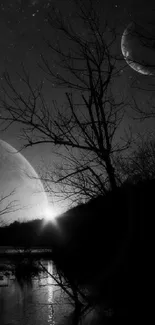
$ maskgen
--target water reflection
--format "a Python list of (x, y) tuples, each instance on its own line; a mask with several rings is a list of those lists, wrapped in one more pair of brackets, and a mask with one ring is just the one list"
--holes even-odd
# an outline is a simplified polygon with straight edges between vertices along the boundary
[[(60, 311), (63, 307), (60, 308), (58, 297), (60, 297), (62, 293), (60, 289), (56, 286), (52, 277), (48, 274), (42, 274), (40, 277), (33, 280), (33, 285), (32, 287), (25, 283), (22, 288), (17, 281), (13, 277), (8, 280), (7, 286), (2, 285), (4, 279), (1, 275), (0, 298), (0, 324), (3, 325), (9, 324), (16, 325), (35, 325), (33, 324), (42, 325), (55, 325), (59, 323), (59, 319)], [(46, 268), (50, 274), (53, 274), (53, 266), (51, 261), (44, 261), (43, 263)]]
[(47, 300), (48, 302), (48, 324), (53, 325), (55, 325), (54, 316), (53, 296), (54, 292), (54, 285), (55, 285), (54, 281), (50, 275), (48, 274), (53, 274), (53, 267), (52, 263), (48, 263), (47, 268), (48, 272), (47, 279), (47, 292), (48, 296)]
[[(34, 278), (32, 282), (32, 286), (28, 283), (21, 286), (13, 277), (9, 278), (0, 272), (0, 325), (68, 325), (72, 324), (75, 309), (74, 308), (73, 301), (71, 301), (69, 297), (58, 285), (50, 274), (56, 276), (54, 267), (51, 261), (47, 260), (43, 260), (42, 264), (48, 272), (46, 274), (42, 273), (40, 277)], [(87, 315), (83, 317), (81, 325), (92, 324), (93, 325), (99, 324), (98, 318), (98, 314), (93, 309), (92, 312)], [(0, 267), (2, 261), (0, 258)], [(4, 264), (8, 261), (3, 261)]]

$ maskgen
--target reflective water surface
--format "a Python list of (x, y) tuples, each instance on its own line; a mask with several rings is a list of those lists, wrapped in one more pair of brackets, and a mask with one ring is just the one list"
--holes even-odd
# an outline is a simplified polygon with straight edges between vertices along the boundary
[[(51, 325), (64, 324), (66, 323), (65, 319), (66, 319), (73, 309), (70, 303), (68, 298), (61, 289), (57, 285), (54, 281), (51, 276), (47, 274), (43, 274), (38, 278), (34, 278), (32, 288), (29, 284), (24, 284), (22, 288), (13, 276), (8, 278), (8, 274), (1, 273), (0, 274), (0, 324), (3, 325)], [(49, 273), (53, 274), (53, 267), (52, 262), (48, 260), (44, 260), (42, 263), (47, 269)]]

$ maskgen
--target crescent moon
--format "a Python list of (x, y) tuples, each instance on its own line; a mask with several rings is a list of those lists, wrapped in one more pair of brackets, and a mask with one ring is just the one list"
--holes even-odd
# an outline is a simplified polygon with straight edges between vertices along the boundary
[(131, 22), (124, 31), (121, 40), (121, 50), (125, 60), (130, 67), (139, 73), (143, 74), (144, 75), (155, 75), (155, 57), (154, 40), (151, 38), (150, 33), (139, 25), (135, 24), (136, 23)]

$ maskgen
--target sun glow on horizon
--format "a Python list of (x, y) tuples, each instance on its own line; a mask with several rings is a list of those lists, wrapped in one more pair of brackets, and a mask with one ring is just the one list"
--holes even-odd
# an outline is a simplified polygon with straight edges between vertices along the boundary
[(55, 225), (57, 224), (57, 220), (56, 220), (57, 218), (60, 214), (60, 212), (58, 208), (53, 205), (53, 206), (49, 204), (45, 209), (43, 217), (44, 219), (44, 225), (45, 225), (50, 222), (51, 223), (55, 224)]

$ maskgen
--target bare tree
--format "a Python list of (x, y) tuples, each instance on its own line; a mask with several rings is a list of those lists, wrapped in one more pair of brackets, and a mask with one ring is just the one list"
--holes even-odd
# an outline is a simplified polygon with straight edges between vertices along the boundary
[(136, 184), (138, 181), (145, 180), (150, 180), (155, 178), (155, 139), (150, 137), (144, 138), (145, 137), (139, 135), (139, 139), (136, 144), (136, 149), (132, 150), (132, 152), (125, 157), (117, 157), (115, 163), (117, 167), (118, 172), (123, 181), (131, 182)]
[(0, 198), (0, 226), (4, 226), (5, 225), (4, 216), (16, 211), (19, 210), (19, 207), (16, 200), (10, 200), (10, 198), (14, 195), (15, 191), (14, 189), (13, 192), (12, 190), (9, 194), (1, 195)]
[[(25, 91), (21, 92), (15, 87), (7, 70), (3, 75), (2, 94), (0, 99), (1, 115), (1, 121), (6, 122), (6, 129), (13, 123), (19, 123), (23, 125), (22, 134), (26, 147), (48, 142), (60, 149), (62, 162), (54, 175), (52, 171), (43, 176), (45, 181), (50, 181), (61, 185), (62, 190), (66, 197), (76, 201), (81, 198), (87, 199), (106, 192), (109, 187), (113, 189), (117, 187), (119, 181), (116, 176), (113, 160), (114, 155), (129, 149), (131, 142), (131, 134), (123, 142), (117, 139), (117, 132), (124, 118), (125, 108), (128, 104), (121, 96), (114, 93), (114, 84), (119, 76), (119, 68), (117, 64), (117, 55), (115, 55), (115, 43), (117, 35), (114, 29), (108, 26), (94, 6), (95, 2), (90, 0), (88, 7), (83, 0), (75, 1), (77, 8), (73, 23), (69, 16), (65, 19), (58, 10), (52, 7), (47, 19), (52, 31), (54, 30), (59, 36), (56, 43), (45, 40), (52, 54), (50, 61), (42, 54), (39, 66), (46, 74), (47, 80), (51, 82), (51, 87), (64, 89), (66, 100), (62, 108), (53, 101), (52, 106), (47, 103), (44, 94), (44, 82), (34, 85), (26, 68), (22, 65), (21, 81), (25, 84)], [(77, 20), (82, 30), (76, 29)], [(64, 47), (64, 40), (67, 45)]]

